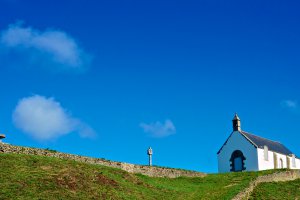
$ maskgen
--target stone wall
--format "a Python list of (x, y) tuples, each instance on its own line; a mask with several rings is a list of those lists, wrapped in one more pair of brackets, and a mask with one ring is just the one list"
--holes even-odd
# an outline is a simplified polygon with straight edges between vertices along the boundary
[(238, 200), (249, 199), (250, 196), (254, 189), (259, 183), (272, 182), (278, 182), (291, 181), (300, 178), (300, 170), (291, 170), (293, 171), (288, 171), (280, 172), (272, 174), (261, 176), (257, 177), (254, 181), (250, 182), (249, 186), (245, 189), (236, 195), (233, 199), (234, 200)]
[(126, 171), (132, 173), (140, 173), (148, 176), (155, 177), (165, 177), (174, 178), (182, 176), (191, 177), (204, 177), (206, 174), (198, 172), (185, 170), (176, 169), (160, 167), (137, 165), (127, 163), (111, 161), (103, 159), (98, 158), (94, 158), (82, 156), (71, 154), (57, 152), (49, 150), (34, 148), (25, 147), (17, 146), (1, 143), (0, 144), (0, 153), (10, 153), (21, 154), (34, 155), (54, 157), (62, 159), (74, 160), (77, 161), (92, 164), (97, 164), (110, 167), (118, 168)]

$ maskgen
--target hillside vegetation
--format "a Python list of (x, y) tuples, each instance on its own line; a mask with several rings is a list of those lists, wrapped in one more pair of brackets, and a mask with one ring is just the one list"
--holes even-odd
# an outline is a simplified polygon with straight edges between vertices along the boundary
[(68, 160), (64, 160), (51, 157), (46, 157), (29, 155), (11, 154), (0, 154), (0, 199), (93, 199), (175, 199), (230, 199), (236, 195), (239, 191), (248, 186), (249, 182), (261, 174), (272, 173), (271, 171), (263, 172), (251, 172), (218, 174), (212, 174), (202, 178), (191, 178), (185, 177), (173, 178), (157, 178), (149, 177), (139, 174), (131, 174), (122, 170), (98, 165), (89, 164)]
[(278, 200), (284, 200), (282, 199), (289, 200), (293, 200), (300, 199), (300, 179), (293, 180), (295, 181), (280, 182), (262, 183), (257, 186), (252, 193), (250, 199), (254, 200), (255, 199), (262, 199), (269, 200), (267, 199)]

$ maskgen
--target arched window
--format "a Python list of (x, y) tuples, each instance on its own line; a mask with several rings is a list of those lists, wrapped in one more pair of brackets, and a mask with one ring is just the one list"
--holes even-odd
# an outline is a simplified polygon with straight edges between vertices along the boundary
[(279, 163), (279, 169), (282, 169), (283, 167), (283, 162), (282, 158), (280, 158)]
[(242, 171), (246, 169), (245, 164), (245, 162), (244, 162), (246, 159), (242, 152), (239, 150), (235, 150), (232, 154), (230, 160), (231, 171), (237, 172), (238, 171)]

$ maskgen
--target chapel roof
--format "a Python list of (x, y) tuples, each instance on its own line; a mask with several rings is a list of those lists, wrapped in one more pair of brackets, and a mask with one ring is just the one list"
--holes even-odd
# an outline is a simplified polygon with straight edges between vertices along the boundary
[(264, 148), (264, 146), (267, 146), (270, 151), (272, 151), (286, 155), (294, 154), (289, 150), (289, 149), (279, 142), (270, 140), (265, 138), (259, 137), (261, 136), (254, 135), (244, 131), (240, 131), (240, 133), (244, 136), (253, 144), (259, 148)]
[(259, 148), (263, 149), (265, 145), (266, 146), (267, 146), (269, 150), (275, 152), (285, 155), (289, 155), (293, 154), (291, 151), (282, 144), (280, 142), (274, 141), (255, 135), (241, 130), (241, 124), (237, 122), (240, 122), (240, 118), (238, 116), (236, 112), (235, 115), (232, 121), (233, 125), (233, 131), (222, 146), (217, 153), (218, 154), (220, 153), (224, 146), (225, 146), (232, 135), (233, 133), (237, 132), (247, 139), (247, 140), (257, 148)]

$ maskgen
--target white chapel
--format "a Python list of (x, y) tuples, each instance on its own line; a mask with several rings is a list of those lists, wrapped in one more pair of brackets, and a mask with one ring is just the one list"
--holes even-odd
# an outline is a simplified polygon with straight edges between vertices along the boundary
[(300, 169), (300, 159), (281, 143), (260, 137), (241, 130), (241, 121), (236, 113), (232, 121), (233, 123), (233, 131), (220, 149), (217, 154), (218, 158), (218, 169), (219, 173), (227, 172), (246, 171), (256, 171), (263, 170), (284, 168), (295, 169)]

